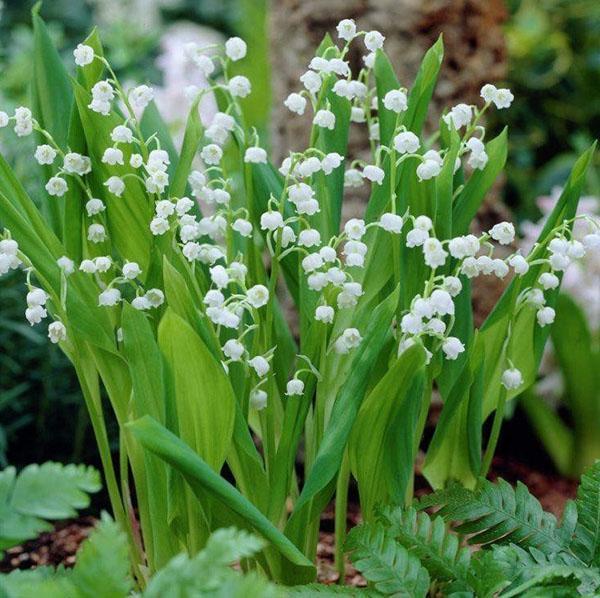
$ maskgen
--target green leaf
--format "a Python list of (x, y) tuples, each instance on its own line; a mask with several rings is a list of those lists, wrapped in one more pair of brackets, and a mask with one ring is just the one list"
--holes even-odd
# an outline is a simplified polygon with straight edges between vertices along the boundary
[(578, 516), (578, 520), (572, 548), (577, 555), (588, 564), (596, 567), (600, 566), (600, 461), (597, 461), (588, 471), (583, 474), (578, 488), (576, 504)]
[(219, 471), (230, 449), (235, 413), (235, 398), (228, 378), (221, 364), (215, 359), (202, 340), (193, 330), (190, 325), (169, 308), (160, 322), (158, 333), (158, 342), (174, 385), (177, 419), (181, 438), (193, 447), (198, 453), (215, 471)]
[(411, 431), (415, 429), (423, 383), (417, 385), (417, 392), (413, 392), (415, 379), (422, 375), (425, 362), (425, 353), (421, 345), (415, 345), (403, 353), (389, 368), (384, 376), (364, 400), (354, 424), (348, 445), (352, 472), (358, 483), (362, 515), (367, 521), (371, 519), (375, 505), (379, 503), (403, 503), (408, 481), (412, 473), (414, 457), (413, 453), (414, 441)]
[(487, 193), (491, 188), (497, 177), (504, 167), (507, 156), (507, 129), (505, 128), (498, 136), (486, 144), (486, 151), (489, 157), (488, 162), (484, 169), (474, 171), (455, 201), (453, 209), (452, 236), (457, 236), (467, 234), (470, 225)]
[(198, 104), (199, 106), (199, 98), (191, 106), (186, 125), (180, 158), (177, 164), (173, 178), (170, 185), (170, 194), (174, 197), (181, 197), (185, 194), (187, 185), (187, 180), (191, 171), (192, 163), (203, 136), (203, 127), (200, 118)]
[[(113, 247), (119, 252), (121, 258), (138, 263), (143, 270), (142, 279), (146, 276), (150, 261), (150, 251), (153, 241), (149, 226), (153, 212), (153, 203), (142, 186), (136, 179), (127, 178), (125, 191), (120, 198), (108, 193), (103, 185), (110, 176), (121, 176), (129, 171), (128, 167), (118, 165), (112, 166), (102, 163), (102, 157), (111, 133), (115, 126), (124, 122), (114, 113), (108, 116), (99, 115), (87, 107), (90, 102), (90, 95), (79, 83), (73, 82), (75, 97), (89, 152), (93, 165), (93, 169), (90, 175), (92, 189), (100, 196), (104, 198), (109, 232)], [(124, 148), (125, 161), (129, 159), (130, 149)]]
[(500, 478), (495, 484), (481, 478), (479, 487), (475, 490), (469, 490), (456, 484), (425, 498), (420, 504), (420, 508), (433, 505), (440, 506), (439, 514), (447, 521), (458, 521), (462, 522), (454, 529), (460, 533), (469, 534), (468, 543), (473, 544), (507, 544), (512, 543), (525, 549), (534, 548), (547, 555), (562, 552), (568, 552), (570, 543), (570, 534), (559, 528), (554, 515), (544, 512), (538, 500), (530, 494), (526, 486), (518, 481), (516, 489)]
[(422, 61), (413, 86), (410, 91), (408, 99), (408, 108), (404, 117), (403, 123), (408, 129), (418, 135), (421, 133), (427, 114), (429, 105), (437, 80), (443, 59), (444, 55), (444, 48), (442, 34), (426, 53)]
[(306, 521), (305, 517), (310, 517), (310, 503), (321, 492), (320, 500), (326, 502), (327, 489), (339, 470), (348, 439), (366, 391), (370, 372), (379, 356), (381, 350), (390, 334), (390, 324), (398, 302), (399, 292), (398, 287), (388, 298), (375, 308), (368, 323), (363, 339), (354, 356), (350, 373), (336, 397), (330, 419), (313, 465), (286, 527), (286, 534), (297, 539), (301, 536)]
[[(233, 571), (230, 566), (243, 558), (250, 558), (264, 548), (265, 542), (243, 530), (232, 528), (223, 528), (214, 532), (209, 538), (204, 549), (191, 558), (184, 554), (176, 556), (152, 578), (143, 596), (147, 598), (160, 597), (199, 596), (221, 592), (234, 579), (242, 578), (241, 574)], [(267, 581), (263, 580), (263, 590), (274, 589)]]
[(377, 94), (379, 121), (380, 137), (382, 145), (390, 146), (393, 134), (396, 127), (397, 117), (396, 113), (385, 108), (383, 104), (384, 97), (388, 91), (399, 89), (401, 86), (393, 67), (389, 59), (383, 50), (379, 49), (376, 53), (374, 71)]
[(144, 110), (140, 124), (143, 135), (147, 138), (155, 134), (160, 142), (161, 149), (166, 150), (169, 156), (170, 163), (167, 170), (171, 180), (174, 176), (178, 165), (179, 158), (166, 123), (164, 121), (154, 101), (152, 101)]
[(77, 589), (77, 595), (86, 598), (114, 598), (129, 595), (133, 587), (133, 581), (130, 575), (129, 550), (126, 536), (116, 523), (107, 515), (103, 514), (101, 522), (88, 540), (84, 542), (77, 555), (76, 564), (70, 579)]
[(392, 538), (386, 535), (383, 526), (379, 524), (364, 524), (351, 530), (348, 537), (346, 547), (350, 551), (353, 564), (370, 583), (382, 594), (410, 598), (425, 597), (428, 593), (430, 581), (428, 573), (417, 557), (407, 550)]
[(53, 528), (44, 520), (57, 520), (75, 516), (78, 509), (88, 508), (90, 501), (89, 494), (98, 491), (101, 486), (98, 472), (90, 467), (71, 465), (62, 465), (51, 461), (40, 465), (28, 465), (17, 477), (15, 468), (10, 467), (0, 472), (0, 550), (19, 543), (36, 535), (40, 532)]
[(597, 422), (600, 421), (600, 401), (597, 396), (600, 385), (600, 353), (589, 329), (586, 317), (579, 306), (567, 294), (559, 295), (556, 307), (556, 318), (551, 331), (554, 350), (560, 369), (565, 381), (565, 395), (564, 400), (569, 410), (576, 431), (574, 452), (572, 458), (570, 473), (577, 477), (600, 457), (600, 441)]
[(412, 507), (386, 507), (378, 513), (378, 520), (385, 528), (387, 535), (397, 541), (412, 554), (418, 557), (424, 567), (428, 570), (431, 577), (437, 581), (460, 581), (465, 589), (469, 587), (468, 575), (471, 557), (471, 551), (465, 547), (461, 548), (458, 537), (450, 533), (446, 528), (443, 518), (439, 516), (431, 517), (425, 512), (418, 512)]
[(272, 574), (275, 579), (287, 583), (303, 583), (314, 580), (315, 568), (289, 540), (250, 502), (239, 493), (236, 489), (217, 473), (180, 439), (148, 416), (128, 424), (128, 427), (143, 446), (163, 459), (182, 474), (198, 498), (203, 499), (205, 491), (220, 502), (224, 508), (229, 509), (238, 515), (244, 523), (269, 541), (280, 556), (280, 560), (269, 559), (269, 565), (273, 567)]

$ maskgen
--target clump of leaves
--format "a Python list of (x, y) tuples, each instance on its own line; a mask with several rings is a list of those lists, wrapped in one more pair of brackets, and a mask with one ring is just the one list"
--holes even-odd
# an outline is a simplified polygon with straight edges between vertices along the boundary
[(0, 472), (0, 556), (2, 550), (18, 544), (37, 535), (41, 532), (51, 530), (52, 526), (49, 521), (64, 519), (76, 515), (78, 509), (83, 509), (89, 506), (90, 500), (89, 494), (96, 492), (101, 488), (99, 474), (94, 468), (81, 465), (63, 465), (53, 462), (48, 462), (41, 465), (30, 465), (23, 469), (18, 476), (15, 467), (9, 467)]
[[(0, 578), (0, 589), (7, 598), (18, 598), (35, 595), (44, 598), (63, 596), (78, 598), (93, 596), (97, 598), (124, 598), (130, 595), (134, 585), (130, 572), (127, 537), (108, 515), (104, 514), (97, 528), (84, 543), (77, 556), (77, 561), (74, 569), (44, 567), (26, 571), (17, 570)], [(151, 579), (141, 596), (145, 598), (172, 598), (189, 596), (200, 597), (206, 596), (275, 598), (281, 595), (278, 588), (254, 572), (244, 575), (230, 566), (242, 559), (253, 556), (264, 547), (264, 541), (242, 530), (223, 528), (213, 533), (202, 550), (193, 557), (182, 554), (175, 557)]]
[[(412, 596), (451, 595), (487, 597), (498, 596), (561, 596), (596, 595), (600, 587), (600, 461), (582, 476), (576, 500), (568, 502), (560, 523), (551, 513), (545, 512), (537, 499), (519, 482), (515, 488), (502, 479), (494, 483), (482, 479), (476, 489), (470, 490), (456, 484), (428, 496), (419, 503), (409, 507), (388, 507), (379, 509), (375, 520), (354, 528), (349, 535), (347, 546), (354, 564), (367, 580), (374, 595)], [(468, 545), (479, 545), (480, 549), (473, 552), (460, 541), (463, 537)], [(435, 516), (423, 511), (427, 507), (440, 507)]]

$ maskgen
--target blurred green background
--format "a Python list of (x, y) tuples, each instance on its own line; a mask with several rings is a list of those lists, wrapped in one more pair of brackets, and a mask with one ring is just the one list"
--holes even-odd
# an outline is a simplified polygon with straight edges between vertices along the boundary
[[(518, 221), (537, 221), (542, 215), (536, 200), (564, 181), (576, 154), (591, 143), (600, 130), (600, 0), (505, 0), (509, 17), (504, 27), (508, 51), (507, 82), (517, 99), (510, 111), (495, 112), (492, 128), (510, 125), (510, 151), (503, 197)], [(54, 0), (45, 2), (40, 10), (67, 62), (72, 62), (71, 49), (85, 37), (94, 24), (99, 26), (108, 57), (121, 79), (151, 82), (166, 89), (165, 94), (179, 83), (172, 78), (176, 68), (169, 63), (169, 41), (181, 31), (195, 35), (239, 35), (247, 40), (255, 59), (248, 61), (254, 92), (247, 108), (260, 131), (267, 133), (270, 102), (270, 70), (267, 54), (269, 46), (267, 1), (263, 0)], [(96, 462), (96, 453), (76, 379), (64, 355), (46, 340), (44, 329), (30, 328), (23, 317), (25, 290), (21, 273), (15, 271), (0, 281), (0, 466), (48, 460)], [(29, 15), (34, 2), (16, 0), (0, 2), (0, 109), (10, 112), (15, 106), (28, 103), (32, 35)], [(13, 136), (3, 136), (0, 146), (33, 196), (39, 193), (37, 174), (30, 168), (33, 140), (16, 142)], [(597, 167), (590, 176), (588, 193), (600, 197), (600, 184)], [(165, 115), (176, 130), (177, 116)]]

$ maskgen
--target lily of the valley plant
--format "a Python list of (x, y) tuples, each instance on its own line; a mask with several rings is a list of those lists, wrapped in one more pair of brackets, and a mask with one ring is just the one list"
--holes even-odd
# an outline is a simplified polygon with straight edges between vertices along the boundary
[[(22, 267), (29, 290), (25, 316), (32, 325), (48, 325), (48, 336), (64, 350), (77, 371), (97, 439), (115, 517), (127, 532), (139, 585), (177, 553), (200, 551), (214, 528), (233, 525), (252, 529), (270, 542), (252, 563), (278, 582), (297, 583), (313, 579), (320, 511), (336, 496), (336, 539), (343, 545), (349, 476), (357, 479), (363, 516), (369, 521), (378, 502), (404, 503), (411, 500), (413, 468), (434, 388), (445, 404), (426, 454), (423, 473), (435, 489), (454, 478), (469, 486), (487, 472), (498, 438), (506, 402), (532, 384), (549, 329), (563, 271), (600, 242), (594, 223), (581, 243), (570, 236), (577, 206), (592, 148), (579, 159), (531, 254), (510, 253), (515, 228), (505, 221), (480, 234), (470, 234), (470, 224), (506, 160), (506, 132), (488, 140), (482, 117), (489, 110), (510, 108), (511, 91), (484, 85), (479, 106), (460, 104), (444, 113), (434, 134), (422, 135), (427, 110), (443, 57), (441, 38), (428, 52), (410, 91), (398, 81), (385, 53), (382, 33), (358, 31), (351, 19), (339, 23), (336, 43), (326, 37), (286, 105), (292, 113), (314, 115), (307, 147), (273, 166), (255, 130), (246, 124), (245, 98), (253, 92), (251, 82), (239, 72), (248, 48), (239, 37), (220, 47), (185, 47), (189, 58), (211, 81), (210, 88), (189, 90), (191, 109), (181, 152), (175, 151), (146, 84), (125, 90), (104, 57), (96, 32), (75, 49), (76, 79), (69, 77), (36, 14), (32, 107), (0, 114), (0, 125), (37, 140), (34, 157), (44, 171), (45, 189), (39, 211), (6, 163), (0, 162), (1, 271)], [(470, 282), (476, 275), (513, 279), (481, 329), (473, 329)], [(363, 217), (340, 222), (344, 190), (366, 185), (372, 190)], [(120, 428), (120, 461), (114, 469), (109, 453), (101, 389), (103, 385)], [(361, 127), (372, 149), (368, 162), (346, 156), (349, 127)], [(213, 92), (221, 109), (206, 126), (198, 117), (199, 98)], [(290, 296), (299, 314), (299, 333), (293, 336), (278, 297)], [(365, 49), (364, 67), (352, 74), (346, 58), (351, 43)], [(487, 417), (494, 416), (489, 437), (481, 432)], [(304, 472), (294, 470), (301, 444)]]

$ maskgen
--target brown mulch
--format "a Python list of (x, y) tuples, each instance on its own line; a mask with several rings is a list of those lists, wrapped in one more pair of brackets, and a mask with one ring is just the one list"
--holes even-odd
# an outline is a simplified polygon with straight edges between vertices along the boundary
[(81, 543), (87, 538), (94, 528), (97, 522), (96, 518), (89, 516), (85, 516), (77, 519), (69, 520), (57, 523), (53, 531), (43, 533), (35, 539), (26, 542), (22, 545), (11, 548), (6, 551), (4, 557), (0, 562), (0, 572), (5, 573), (15, 569), (30, 569), (42, 566), (57, 566), (61, 564), (67, 567), (73, 566), (75, 562), (75, 555)]

